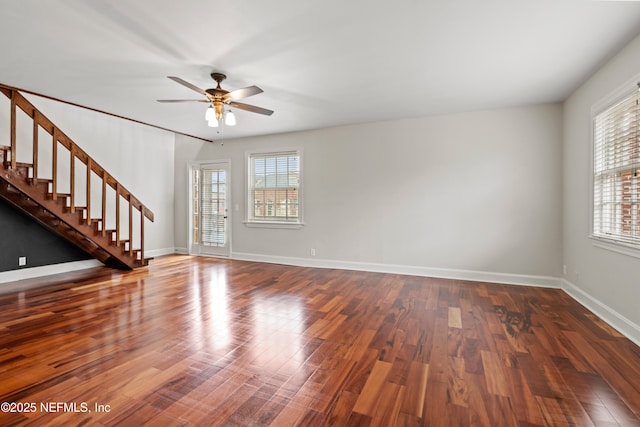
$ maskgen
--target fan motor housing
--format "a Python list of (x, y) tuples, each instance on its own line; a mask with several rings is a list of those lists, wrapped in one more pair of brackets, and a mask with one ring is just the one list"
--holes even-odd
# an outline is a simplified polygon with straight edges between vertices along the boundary
[(229, 91), (222, 89), (220, 85), (222, 81), (226, 79), (226, 75), (222, 73), (214, 72), (210, 75), (217, 83), (217, 87), (215, 88), (204, 90), (215, 98), (222, 98), (225, 94), (229, 93)]
[(212, 89), (206, 89), (205, 92), (206, 92), (214, 97), (222, 97), (229, 92), (229, 91), (222, 89), (214, 88), (210, 88)]

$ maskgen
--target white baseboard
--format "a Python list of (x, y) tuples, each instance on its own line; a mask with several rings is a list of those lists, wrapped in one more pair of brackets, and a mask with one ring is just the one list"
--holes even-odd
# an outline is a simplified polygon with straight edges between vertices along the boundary
[(561, 283), (562, 289), (574, 299), (591, 311), (601, 319), (614, 328), (619, 332), (636, 344), (640, 346), (640, 326), (584, 291), (572, 283), (562, 278)]
[(22, 280), (35, 278), (50, 275), (75, 271), (102, 266), (102, 263), (94, 259), (78, 261), (28, 268), (25, 268), (3, 272), (0, 272), (0, 283), (12, 282)]
[(172, 247), (168, 247), (170, 248), (166, 248), (144, 251), (145, 258), (152, 257), (157, 257), (165, 255), (168, 255), (176, 253), (176, 248)]
[[(51, 275), (76, 271), (95, 267), (104, 266), (99, 260), (92, 259), (88, 260), (78, 261), (28, 268), (23, 268), (4, 272), (0, 272), (0, 283), (4, 283), (36, 278)], [(175, 248), (167, 248), (145, 251), (145, 257), (154, 257), (171, 254), (175, 253)]]
[(519, 285), (524, 285), (562, 289), (570, 296), (634, 343), (640, 346), (640, 325), (636, 324), (605, 304), (588, 294), (573, 284), (563, 278), (545, 276), (512, 274), (491, 272), (398, 265), (355, 262), (309, 258), (285, 257), (258, 254), (234, 252), (230, 259), (291, 265), (305, 267), (328, 268), (410, 275), (439, 278)]
[[(640, 346), (640, 325), (635, 323), (565, 279), (547, 276), (527, 275), (468, 270), (435, 268), (429, 267), (357, 262), (310, 258), (286, 257), (258, 254), (234, 252), (230, 258), (236, 260), (240, 260), (280, 264), (305, 267), (328, 268), (398, 274), (471, 281), (556, 288), (560, 288), (607, 323), (636, 344)], [(0, 283), (12, 282), (56, 274), (69, 272), (102, 266), (98, 260), (86, 260), (38, 267), (26, 268), (4, 272), (0, 272)], [(176, 247), (153, 250), (146, 252), (147, 256), (153, 257), (171, 254), (188, 254), (187, 248)]]
[(329, 268), (386, 273), (410, 275), (428, 277), (507, 284), (557, 288), (561, 288), (560, 279), (555, 277), (501, 273), (469, 270), (449, 269), (403, 265), (370, 263), (310, 258), (285, 257), (257, 254), (233, 252), (230, 259), (263, 262), (307, 267)]

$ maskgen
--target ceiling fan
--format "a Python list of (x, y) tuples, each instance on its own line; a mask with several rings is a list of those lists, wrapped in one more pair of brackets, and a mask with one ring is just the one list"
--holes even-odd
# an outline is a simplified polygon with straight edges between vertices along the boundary
[(210, 75), (217, 83), (217, 87), (204, 90), (178, 77), (172, 76), (168, 76), (168, 78), (188, 88), (205, 96), (207, 98), (197, 100), (191, 99), (169, 100), (158, 100), (158, 102), (172, 103), (173, 102), (205, 102), (210, 104), (205, 117), (208, 121), (210, 126), (217, 127), (218, 121), (225, 115), (227, 125), (231, 125), (235, 124), (235, 118), (230, 111), (226, 115), (223, 106), (228, 105), (243, 110), (268, 116), (272, 115), (274, 111), (248, 104), (237, 102), (235, 101), (264, 92), (263, 90), (255, 85), (231, 91), (226, 90), (221, 88), (221, 82), (226, 79), (226, 75), (221, 73), (214, 72)]

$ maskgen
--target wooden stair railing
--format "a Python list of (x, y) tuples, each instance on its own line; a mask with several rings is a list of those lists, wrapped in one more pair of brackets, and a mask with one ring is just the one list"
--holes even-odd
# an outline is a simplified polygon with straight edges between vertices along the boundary
[[(107, 265), (115, 268), (130, 269), (147, 265), (149, 260), (144, 255), (144, 228), (145, 218), (153, 222), (154, 214), (121, 184), (57, 127), (15, 89), (0, 86), (0, 92), (10, 99), (10, 146), (0, 146), (0, 195), (25, 213)], [(18, 144), (22, 150), (24, 142), (17, 144), (17, 116), (18, 108), (33, 120), (33, 135), (29, 162), (18, 162)], [(40, 129), (51, 135), (51, 178), (42, 178), (40, 172), (44, 155), (40, 149)], [(68, 180), (69, 193), (62, 193), (57, 190), (62, 187), (60, 177), (63, 173)], [(68, 172), (59, 159), (59, 151), (68, 151)], [(76, 200), (83, 196), (86, 202), (86, 206), (76, 206)], [(92, 206), (92, 198), (101, 200), (100, 207)], [(121, 213), (123, 202), (128, 210), (125, 219)], [(138, 231), (134, 234), (136, 215), (139, 220)], [(78, 168), (82, 174), (84, 168), (84, 181), (78, 178)], [(96, 176), (102, 185), (91, 185)], [(112, 229), (107, 229), (108, 220), (116, 226)], [(136, 242), (140, 247), (133, 249)], [(99, 212), (99, 217), (91, 217)], [(122, 233), (128, 233), (123, 239)]]

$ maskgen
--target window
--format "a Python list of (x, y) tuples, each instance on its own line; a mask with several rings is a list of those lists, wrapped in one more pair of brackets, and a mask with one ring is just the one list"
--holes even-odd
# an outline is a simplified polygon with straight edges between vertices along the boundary
[(301, 193), (300, 189), (301, 175), (301, 157), (299, 151), (250, 154), (248, 158), (249, 165), (248, 192), (248, 212), (247, 219), (248, 223), (279, 224), (293, 224), (302, 225), (301, 206)]
[(639, 189), (640, 155), (639, 122), (640, 118), (639, 93), (636, 92), (594, 116), (593, 211), (593, 237), (602, 239), (640, 249), (640, 193)]

